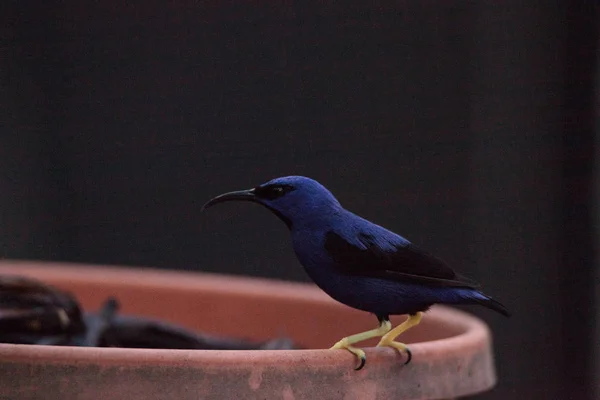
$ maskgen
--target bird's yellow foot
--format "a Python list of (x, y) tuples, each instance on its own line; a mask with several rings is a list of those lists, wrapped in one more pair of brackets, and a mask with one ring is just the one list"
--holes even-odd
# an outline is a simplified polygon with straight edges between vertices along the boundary
[(352, 346), (352, 344), (375, 337), (381, 337), (390, 331), (391, 327), (391, 323), (387, 317), (378, 317), (379, 321), (379, 326), (374, 329), (346, 337), (337, 342), (331, 349), (346, 349), (359, 358), (361, 364), (354, 370), (359, 370), (363, 368), (366, 362), (366, 355), (364, 351), (358, 348)]
[(409, 348), (406, 344), (399, 342), (397, 342), (391, 339), (386, 339), (384, 336), (378, 344), (377, 347), (383, 347), (381, 346), (391, 347), (401, 352), (405, 352), (407, 355), (407, 361), (403, 364), (408, 365), (412, 359), (412, 354)]
[(330, 348), (331, 350), (340, 349), (345, 349), (355, 355), (359, 360), (359, 366), (354, 370), (359, 370), (363, 368), (366, 362), (366, 354), (362, 349), (354, 347), (349, 344), (348, 338), (343, 338)]
[(384, 335), (383, 336), (377, 346), (379, 347), (384, 346), (391, 347), (396, 349), (402, 352), (403, 350), (407, 355), (408, 359), (405, 363), (405, 365), (409, 363), (412, 358), (412, 354), (408, 346), (403, 343), (397, 342), (394, 340), (395, 338), (409, 329), (419, 324), (422, 318), (423, 314), (422, 312), (418, 312), (411, 315), (401, 324)]

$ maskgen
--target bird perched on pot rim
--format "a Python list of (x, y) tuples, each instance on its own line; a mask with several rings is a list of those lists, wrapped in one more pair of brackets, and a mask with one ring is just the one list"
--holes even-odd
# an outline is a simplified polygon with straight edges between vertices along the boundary
[[(364, 366), (366, 359), (364, 351), (352, 345), (358, 342), (375, 337), (381, 337), (378, 346), (388, 346), (407, 353), (407, 364), (411, 358), (410, 349), (404, 344), (394, 340), (397, 336), (419, 323), (425, 311), (433, 304), (480, 304), (509, 317), (507, 309), (500, 303), (478, 290), (476, 283), (461, 276), (439, 259), (421, 250), (406, 239), (343, 208), (331, 192), (315, 180), (300, 176), (287, 176), (271, 180), (252, 189), (226, 193), (213, 198), (204, 205), (203, 209), (227, 201), (249, 201), (261, 204), (278, 216), (289, 228), (295, 253), (311, 279), (332, 298), (348, 306), (375, 314), (379, 322), (378, 328), (342, 338), (331, 349), (345, 349), (356, 355), (360, 359), (359, 370)], [(393, 329), (388, 316), (408, 313), (407, 320)]]

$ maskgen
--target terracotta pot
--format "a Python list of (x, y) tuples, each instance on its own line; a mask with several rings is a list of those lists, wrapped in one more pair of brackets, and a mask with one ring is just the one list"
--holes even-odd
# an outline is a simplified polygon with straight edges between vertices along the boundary
[[(2, 261), (0, 272), (33, 277), (73, 293), (87, 311), (96, 310), (108, 296), (116, 296), (122, 304), (122, 313), (156, 317), (209, 333), (259, 340), (287, 335), (310, 350), (253, 350), (240, 351), (89, 348), (0, 344), (0, 398), (55, 399), (272, 399), (442, 399), (459, 397), (487, 390), (496, 383), (489, 329), (481, 321), (465, 313), (445, 307), (435, 307), (427, 313), (421, 325), (406, 333), (401, 339), (411, 345), (414, 360), (405, 366), (403, 357), (390, 348), (367, 348), (367, 365), (360, 371), (354, 371), (355, 357), (343, 350), (325, 350), (341, 337), (374, 327), (376, 320), (374, 316), (351, 309), (335, 302), (313, 285), (197, 273), (115, 268), (57, 263)], [(391, 322), (403, 321), (402, 316)]]

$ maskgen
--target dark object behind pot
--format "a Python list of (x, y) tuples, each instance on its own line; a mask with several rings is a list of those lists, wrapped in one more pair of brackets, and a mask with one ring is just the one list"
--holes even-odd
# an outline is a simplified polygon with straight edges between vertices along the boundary
[(119, 304), (115, 298), (109, 298), (98, 313), (83, 313), (76, 299), (71, 295), (32, 279), (15, 276), (0, 276), (0, 343), (104, 347), (171, 349), (207, 349), (234, 350), (257, 349), (291, 349), (296, 348), (293, 342), (286, 338), (278, 338), (259, 343), (233, 338), (226, 338), (192, 332), (182, 327), (150, 318), (117, 315)]

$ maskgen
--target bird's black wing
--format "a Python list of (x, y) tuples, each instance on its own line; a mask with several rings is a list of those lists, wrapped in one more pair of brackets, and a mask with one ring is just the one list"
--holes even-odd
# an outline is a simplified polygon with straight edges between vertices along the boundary
[(398, 281), (413, 282), (436, 286), (466, 287), (475, 288), (479, 285), (473, 281), (458, 274), (443, 261), (421, 250), (409, 242), (392, 245), (388, 243), (385, 248), (377, 243), (373, 235), (362, 233), (358, 236), (359, 244), (351, 243), (335, 232), (330, 231), (325, 236), (325, 248), (331, 256), (339, 270), (349, 274), (374, 277)]

